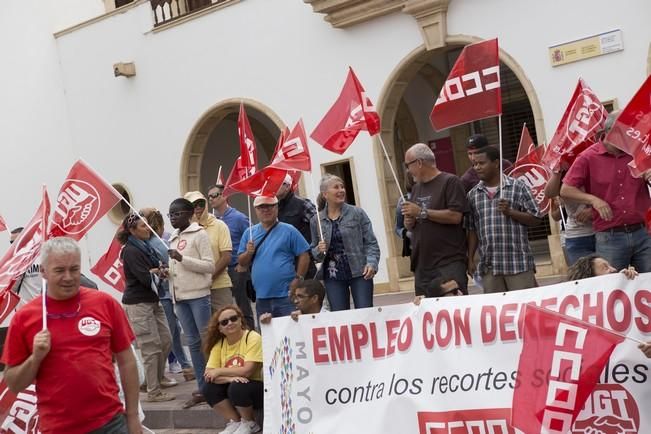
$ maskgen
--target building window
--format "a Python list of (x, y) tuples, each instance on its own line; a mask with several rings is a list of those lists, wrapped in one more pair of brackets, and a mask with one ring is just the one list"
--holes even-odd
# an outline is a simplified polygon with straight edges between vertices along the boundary
[[(322, 174), (328, 173), (339, 177), (343, 180), (346, 193), (346, 202), (352, 205), (356, 205), (358, 204), (356, 188), (356, 183), (354, 171), (354, 167), (352, 164), (352, 159), (348, 159), (339, 161), (320, 165), (321, 167)], [(321, 186), (317, 186), (318, 189)]]
[(116, 183), (111, 185), (122, 195), (122, 197), (126, 200), (122, 200), (111, 209), (108, 214), (110, 220), (117, 224), (121, 224), (125, 217), (129, 214), (131, 210), (128, 203), (124, 201), (132, 202), (132, 197), (130, 193), (125, 185), (121, 183)]

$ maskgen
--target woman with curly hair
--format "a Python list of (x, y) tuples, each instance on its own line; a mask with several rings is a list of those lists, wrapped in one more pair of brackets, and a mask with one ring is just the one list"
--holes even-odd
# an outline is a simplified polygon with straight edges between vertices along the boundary
[[(606, 259), (596, 254), (591, 254), (580, 258), (568, 269), (568, 280), (578, 280), (598, 276), (614, 273), (618, 272)], [(630, 266), (620, 271), (629, 279), (634, 279), (638, 274), (634, 267)]]
[(236, 305), (229, 305), (222, 308), (212, 316), (206, 332), (203, 349), (208, 359), (204, 377), (206, 382), (201, 391), (210, 406), (225, 419), (229, 422), (222, 434), (248, 434), (258, 432), (261, 428), (254, 420), (254, 409), (262, 408), (263, 402), (262, 355), (262, 342), (260, 334), (249, 329), (241, 311)]

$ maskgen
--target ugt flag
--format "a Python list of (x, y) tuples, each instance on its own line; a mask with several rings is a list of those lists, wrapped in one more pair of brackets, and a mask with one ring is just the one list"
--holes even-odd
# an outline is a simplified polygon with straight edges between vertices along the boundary
[(37, 401), (35, 389), (35, 384), (31, 384), (17, 395), (10, 391), (3, 379), (0, 383), (0, 433), (5, 434), (39, 434), (39, 417), (37, 409)]
[[(520, 356), (512, 405), (511, 425), (526, 434), (549, 433), (569, 433), (576, 418), (595, 386), (616, 345), (623, 341), (623, 337), (600, 327), (533, 305), (527, 305), (525, 311), (523, 345)], [(548, 380), (541, 383), (536, 380), (539, 372), (549, 373)]]
[(122, 199), (121, 195), (97, 173), (82, 160), (78, 160), (71, 168), (59, 192), (49, 232), (49, 237), (55, 237), (64, 236), (79, 240), (89, 231), (91, 227)]
[(7, 225), (3, 217), (1, 215), (0, 218), (0, 232), (6, 231), (7, 229)]
[(123, 246), (119, 243), (117, 239), (113, 238), (108, 250), (97, 262), (91, 269), (90, 271), (111, 287), (120, 292), (124, 292), (126, 285), (122, 260), (121, 262), (120, 254)]
[(326, 149), (342, 155), (352, 143), (360, 131), (367, 130), (371, 136), (377, 134), (380, 130), (380, 119), (373, 105), (351, 67), (349, 67), (349, 72), (343, 88), (338, 98), (312, 133), (310, 137)]
[(542, 164), (542, 159), (545, 149), (543, 146), (535, 147), (526, 155), (522, 158), (516, 161), (514, 165), (505, 171), (506, 175), (522, 180), (530, 189), (540, 212), (544, 215), (549, 212), (550, 205), (550, 201), (545, 197), (544, 190), (550, 178), (550, 173)]
[(17, 280), (13, 280), (4, 290), (0, 290), (0, 323), (4, 322), (4, 321), (14, 310), (20, 302), (20, 297), (14, 292), (13, 287)]
[(596, 134), (603, 129), (607, 112), (596, 95), (584, 81), (580, 78), (575, 90), (555, 133), (548, 145), (542, 162), (551, 172), (555, 172), (560, 166), (562, 161), (569, 167), (579, 153), (597, 141)]
[(618, 117), (605, 139), (609, 143), (613, 145), (633, 157), (633, 161), (630, 164), (634, 175), (639, 176), (647, 170), (651, 169), (651, 76), (649, 76)]
[(40, 254), (42, 244), (46, 238), (43, 229), (47, 227), (50, 211), (50, 200), (44, 185), (42, 192), (42, 199), (38, 209), (29, 222), (8, 250), (0, 260), (0, 290), (10, 287), (15, 280), (26, 271), (26, 270)]
[(516, 162), (526, 157), (529, 153), (533, 151), (536, 147), (525, 123), (524, 122), (519, 145), (518, 152), (516, 158)]
[(430, 119), (434, 129), (438, 131), (469, 122), (502, 114), (499, 63), (498, 42), (497, 38), (465, 46), (461, 52), (442, 88), (430, 115)]

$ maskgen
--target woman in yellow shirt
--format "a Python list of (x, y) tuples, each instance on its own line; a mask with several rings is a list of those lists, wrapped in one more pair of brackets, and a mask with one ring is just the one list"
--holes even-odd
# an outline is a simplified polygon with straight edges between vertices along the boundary
[(233, 304), (222, 308), (212, 316), (206, 334), (204, 345), (204, 352), (208, 357), (205, 373), (205, 383), (202, 392), (210, 406), (229, 422), (222, 434), (245, 434), (256, 433), (262, 429), (254, 420), (254, 408), (262, 408), (264, 391), (262, 373), (262, 338), (257, 332), (249, 330), (240, 309)]

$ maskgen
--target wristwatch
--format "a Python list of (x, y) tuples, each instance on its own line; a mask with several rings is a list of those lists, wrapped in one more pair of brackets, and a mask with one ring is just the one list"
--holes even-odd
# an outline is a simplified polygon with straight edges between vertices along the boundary
[(428, 217), (428, 211), (426, 207), (424, 206), (423, 206), (420, 211), (418, 218), (420, 220), (426, 220)]
[(300, 275), (301, 274), (296, 274), (295, 276), (295, 280), (296, 279), (300, 281), (303, 281), (304, 280), (304, 276)]

